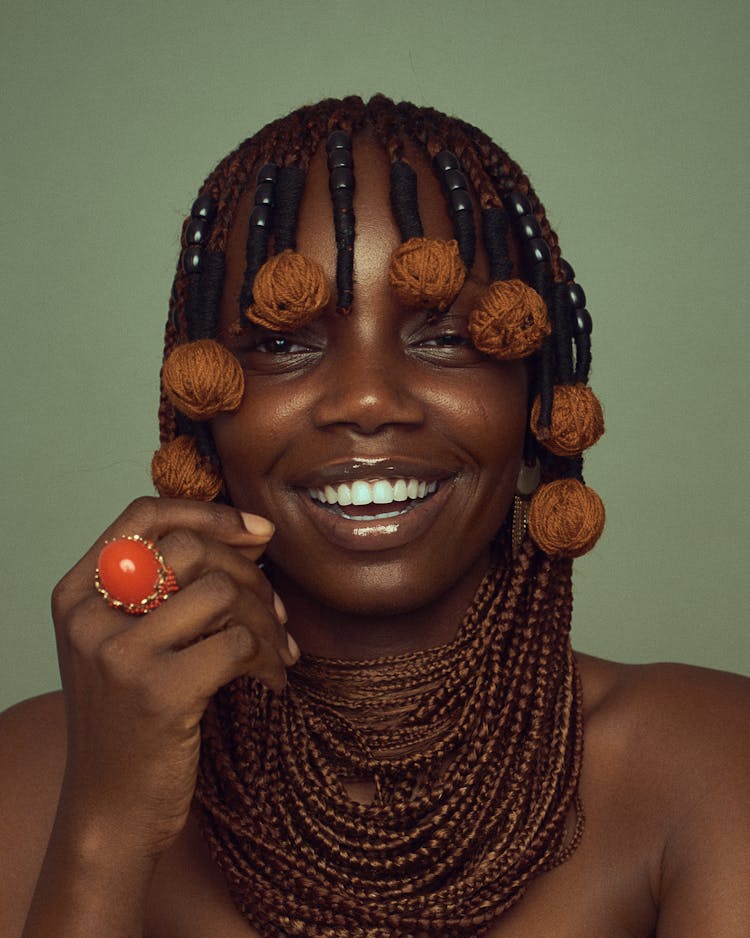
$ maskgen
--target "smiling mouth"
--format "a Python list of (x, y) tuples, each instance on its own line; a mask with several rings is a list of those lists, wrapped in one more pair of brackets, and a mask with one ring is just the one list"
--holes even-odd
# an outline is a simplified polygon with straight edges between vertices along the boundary
[[(336, 485), (327, 485), (322, 488), (308, 489), (308, 494), (311, 499), (325, 509), (346, 519), (354, 521), (378, 521), (396, 517), (412, 510), (434, 495), (438, 488), (438, 482), (434, 480), (429, 482), (415, 478), (401, 478), (396, 480), (376, 479), (372, 481), (356, 480), (350, 483), (342, 482)], [(358, 510), (372, 505), (384, 510), (364, 512)]]

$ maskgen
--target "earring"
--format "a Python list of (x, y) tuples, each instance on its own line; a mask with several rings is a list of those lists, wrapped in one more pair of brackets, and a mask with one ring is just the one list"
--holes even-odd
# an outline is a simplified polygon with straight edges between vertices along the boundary
[(540, 461), (536, 460), (531, 465), (523, 461), (519, 472), (513, 506), (513, 512), (511, 529), (512, 555), (517, 555), (527, 531), (531, 497), (538, 487), (541, 477)]

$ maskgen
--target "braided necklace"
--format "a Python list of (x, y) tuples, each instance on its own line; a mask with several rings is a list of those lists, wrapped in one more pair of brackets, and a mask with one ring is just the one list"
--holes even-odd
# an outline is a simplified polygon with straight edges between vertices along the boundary
[[(532, 879), (566, 859), (578, 845), (584, 820), (577, 794), (583, 739), (580, 683), (569, 639), (571, 607), (570, 562), (542, 556), (528, 541), (516, 559), (487, 573), (454, 640), (448, 645), (393, 657), (359, 661), (303, 657), (290, 672), (287, 690), (275, 695), (248, 678), (235, 681), (216, 696), (204, 720), (202, 756), (196, 795), (205, 837), (238, 909), (265, 938), (301, 935), (317, 938), (413, 936), (476, 938), (521, 898)], [(367, 804), (351, 799), (346, 784), (368, 783), (374, 794)], [(573, 808), (576, 828), (566, 842), (566, 823)]]

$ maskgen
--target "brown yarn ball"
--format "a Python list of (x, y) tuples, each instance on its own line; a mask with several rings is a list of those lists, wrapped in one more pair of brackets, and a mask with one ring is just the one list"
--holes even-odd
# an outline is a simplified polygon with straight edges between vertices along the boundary
[(519, 279), (493, 281), (482, 294), (476, 306), (470, 314), (468, 324), (469, 331), (476, 349), (499, 360), (521, 359), (539, 350), (543, 339), (552, 331), (545, 303), (536, 291)]
[(162, 497), (175, 498), (185, 498), (206, 501), (211, 501), (216, 498), (222, 487), (222, 478), (199, 453), (194, 439), (186, 434), (164, 443), (154, 454), (151, 465), (152, 480), (158, 492)]
[(395, 250), (391, 258), (389, 275), (390, 283), (400, 303), (409, 308), (433, 309), (443, 312), (452, 304), (463, 286), (466, 276), (466, 268), (461, 258), (456, 240), (444, 240), (422, 237), (416, 237), (408, 240)]
[(604, 417), (600, 402), (589, 386), (581, 383), (573, 385), (558, 385), (553, 388), (553, 397), (550, 428), (540, 427), (538, 422), (541, 408), (541, 401), (538, 395), (533, 402), (530, 419), (530, 427), (537, 439), (549, 450), (557, 455), (567, 457), (577, 456), (585, 449), (595, 444), (604, 433)]
[(528, 523), (529, 533), (536, 544), (548, 555), (574, 558), (583, 555), (593, 547), (603, 531), (605, 520), (605, 511), (603, 503), (595, 491), (575, 479), (558, 479), (540, 486), (531, 499)]
[(221, 412), (233, 412), (240, 406), (244, 391), (244, 373), (238, 361), (226, 347), (211, 339), (203, 339), (175, 347), (164, 362), (162, 373), (162, 381), (165, 393), (177, 410), (194, 420), (206, 420)]
[(253, 304), (245, 313), (250, 320), (266, 328), (276, 331), (293, 331), (309, 323), (323, 311), (330, 301), (330, 291), (324, 272), (318, 263), (288, 248), (280, 253), (272, 256), (259, 269), (253, 284)]

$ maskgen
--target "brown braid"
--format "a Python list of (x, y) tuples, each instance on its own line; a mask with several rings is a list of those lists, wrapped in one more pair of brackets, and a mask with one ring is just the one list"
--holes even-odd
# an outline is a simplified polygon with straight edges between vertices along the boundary
[[(582, 831), (582, 814), (576, 796), (583, 747), (580, 686), (569, 642), (571, 602), (569, 561), (545, 559), (528, 543), (511, 565), (494, 568), (484, 580), (454, 642), (440, 648), (372, 661), (328, 660), (305, 656), (291, 672), (287, 690), (276, 696), (251, 680), (239, 680), (218, 694), (206, 716), (198, 792), (205, 836), (239, 909), (264, 936), (478, 936), (522, 896), (533, 877), (563, 861), (575, 847)], [(348, 798), (344, 782), (371, 779), (376, 793), (371, 804), (361, 804)], [(566, 821), (574, 810), (578, 821), (565, 842)]]
[[(371, 661), (331, 661), (305, 656), (291, 672), (287, 690), (276, 696), (251, 679), (235, 681), (216, 696), (205, 717), (197, 800), (204, 835), (239, 910), (265, 936), (480, 936), (522, 896), (533, 878), (568, 858), (582, 835), (583, 816), (578, 794), (583, 741), (581, 688), (569, 640), (571, 605), (571, 561), (543, 553), (528, 537), (512, 561), (504, 526), (500, 560), (487, 575), (453, 642), (437, 649)], [(393, 163), (402, 159), (406, 140), (416, 143), (431, 157), (449, 147), (459, 156), (480, 208), (495, 211), (511, 189), (526, 196), (550, 250), (550, 281), (565, 283), (558, 242), (542, 205), (521, 168), (480, 130), (434, 111), (376, 96), (366, 105), (357, 98), (323, 101), (270, 124), (223, 160), (199, 192), (216, 200), (216, 216), (206, 250), (223, 255), (241, 197), (253, 187), (258, 169), (267, 162), (306, 169), (331, 130), (371, 128)], [(193, 437), (218, 470), (209, 430), (184, 418), (163, 396), (159, 414), (162, 442)], [(188, 338), (190, 276), (180, 268), (175, 281), (165, 352)], [(546, 481), (580, 473), (580, 456), (569, 459), (550, 453), (530, 434), (528, 456), (541, 459)], [(369, 783), (375, 791), (371, 803), (361, 804), (348, 797), (346, 783)], [(553, 359), (543, 354), (530, 360), (532, 390)]]

